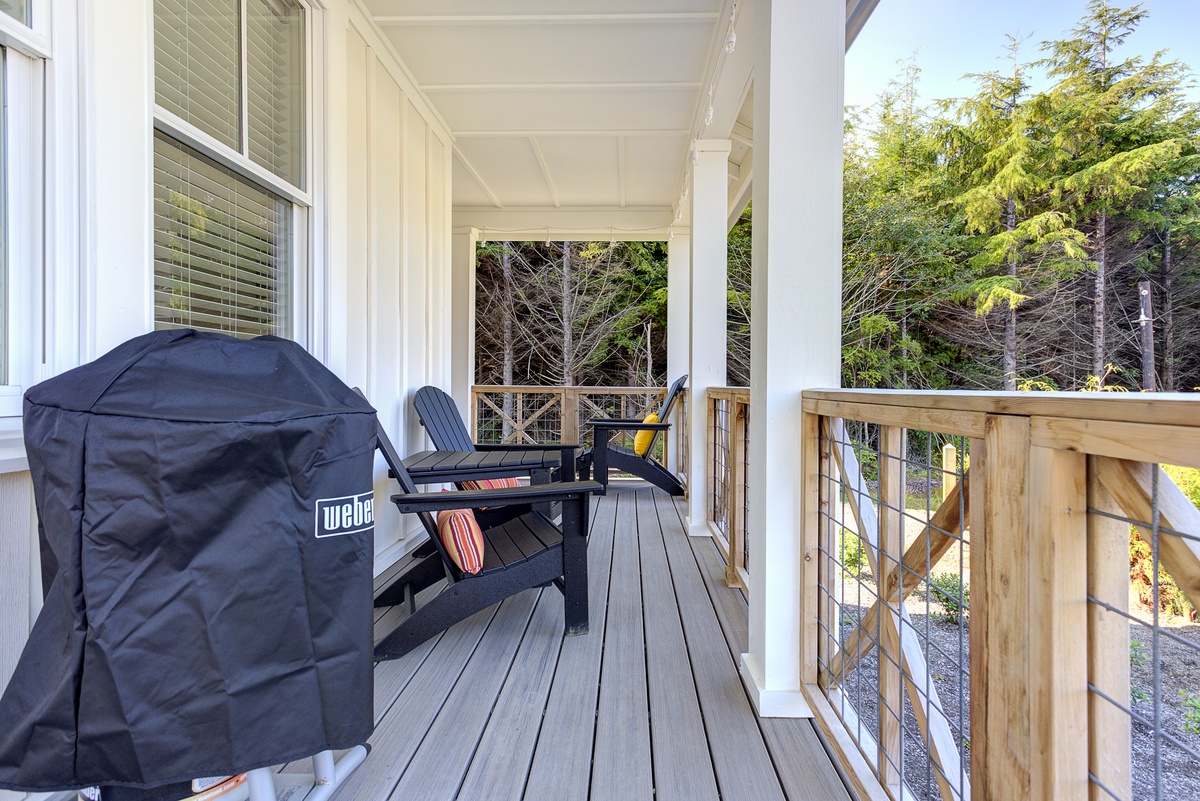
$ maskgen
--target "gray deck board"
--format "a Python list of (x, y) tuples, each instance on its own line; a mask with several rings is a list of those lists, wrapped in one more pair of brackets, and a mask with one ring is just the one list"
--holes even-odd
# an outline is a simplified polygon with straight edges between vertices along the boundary
[(487, 799), (494, 801), (518, 800), (522, 797), (545, 706), (561, 649), (560, 636), (565, 622), (560, 592), (548, 587), (542, 591), (525, 637), (522, 641), (459, 792), (459, 797)]
[[(646, 648), (656, 801), (699, 801), (719, 798), (707, 741), (690, 733), (702, 731), (704, 724), (665, 549), (663, 532), (651, 492), (636, 492), (637, 522), (643, 580), (643, 610), (646, 641), (655, 647)], [(669, 526), (667, 536), (684, 536), (673, 526)]]
[[(334, 797), (334, 801), (402, 801), (409, 798), (556, 801), (656, 801), (770, 799), (837, 801), (849, 798), (808, 720), (760, 720), (754, 713), (737, 671), (737, 660), (746, 648), (747, 611), (744, 597), (723, 585), (723, 564), (710, 539), (688, 538), (676, 502), (646, 485), (613, 483), (608, 496), (593, 500), (589, 555), (590, 634), (562, 638), (562, 595), (553, 587), (525, 592), (454, 626), (402, 658), (375, 666), (376, 726), (370, 755)], [(380, 625), (389, 626), (397, 613), (384, 613)], [(311, 770), (307, 759), (287, 769)]]
[(594, 751), (591, 796), (596, 801), (651, 801), (654, 787), (651, 759), (645, 644), (642, 616), (641, 587), (635, 499), (638, 493), (624, 493), (617, 496), (617, 511), (614, 538), (608, 614), (606, 622)]
[[(810, 719), (760, 718), (759, 725), (768, 748), (773, 757), (781, 782), (790, 801), (835, 801), (851, 797), (834, 770), (814, 771), (811, 766), (829, 758)], [(733, 658), (737, 660), (748, 647), (748, 609), (742, 594), (723, 585), (724, 563), (714, 542), (707, 538), (692, 538), (690, 543)]]
[[(689, 543), (683, 537), (666, 537), (667, 552), (691, 655), (695, 679), (701, 701), (709, 741), (723, 746), (713, 748), (713, 761), (722, 798), (759, 801), (786, 798), (757, 722), (757, 718), (746, 695), (734, 660), (712, 606)], [(655, 497), (661, 519), (679, 518), (671, 497), (660, 494)], [(722, 747), (735, 742), (738, 747)]]
[(503, 602), (413, 757), (391, 795), (397, 801), (420, 799), (427, 801), (449, 801), (457, 796), (458, 783), (449, 778), (465, 776), (491, 712), (531, 618), (540, 590), (526, 590)]
[(593, 500), (594, 511), (588, 549), (589, 579), (589, 635), (564, 639), (552, 688), (528, 777), (525, 797), (531, 799), (568, 799), (587, 798), (591, 775), (593, 741), (607, 610), (613, 541), (616, 518), (616, 504), (607, 498)]

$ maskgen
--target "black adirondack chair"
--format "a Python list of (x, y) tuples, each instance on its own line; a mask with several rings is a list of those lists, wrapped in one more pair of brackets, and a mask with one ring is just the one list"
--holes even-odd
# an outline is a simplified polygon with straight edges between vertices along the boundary
[[(609, 467), (643, 478), (673, 496), (685, 495), (685, 487), (679, 479), (653, 458), (654, 446), (661, 432), (670, 429), (668, 418), (676, 401), (686, 384), (688, 376), (685, 374), (671, 385), (658, 413), (659, 423), (646, 423), (640, 420), (594, 418), (584, 422), (594, 429), (594, 447), (580, 456), (580, 476), (587, 479), (590, 472), (603, 488), (600, 494), (606, 494)], [(654, 434), (644, 455), (639, 455), (633, 450), (615, 444), (610, 440), (616, 431), (653, 430)]]
[(415, 473), (425, 471), (433, 460), (438, 481), (457, 481), (529, 475), (532, 483), (544, 483), (552, 479), (575, 481), (577, 444), (475, 444), (453, 400), (445, 391), (433, 386), (424, 386), (414, 396), (414, 405), (420, 422), (425, 428), (438, 452), (453, 452), (461, 455), (452, 457), (429, 454), (418, 464), (405, 460), (415, 477), (426, 480)]
[[(439, 632), (481, 610), (523, 590), (554, 583), (564, 595), (566, 635), (588, 633), (587, 542), (589, 495), (600, 487), (593, 481), (559, 483), (470, 491), (419, 493), (381, 425), (378, 431), (378, 446), (402, 491), (391, 498), (401, 512), (417, 514), (431, 539), (416, 552), (410, 566), (375, 596), (375, 608), (407, 604), (411, 614), (375, 644), (376, 660), (397, 659)], [(433, 512), (448, 509), (483, 507), (518, 507), (521, 513), (501, 523), (489, 523), (479, 518), (485, 541), (483, 567), (478, 574), (464, 573), (453, 563), (439, 538)], [(557, 525), (531, 505), (562, 502), (561, 525)], [(448, 583), (437, 595), (420, 606), (415, 606), (414, 596), (444, 578)]]

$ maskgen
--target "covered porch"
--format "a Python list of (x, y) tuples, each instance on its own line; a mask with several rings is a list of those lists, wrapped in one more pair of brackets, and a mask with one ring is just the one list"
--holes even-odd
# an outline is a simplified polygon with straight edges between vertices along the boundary
[(595, 499), (589, 547), (591, 630), (587, 636), (562, 638), (563, 604), (555, 588), (526, 591), (459, 624), (400, 659), (376, 665), (376, 726), (368, 759), (337, 793), (340, 799), (650, 799), (777, 799), (827, 801), (851, 798), (809, 719), (758, 717), (739, 682), (736, 664), (747, 643), (747, 607), (743, 594), (724, 584), (724, 563), (712, 540), (687, 536), (683, 504), (641, 482), (613, 482), (608, 496)]

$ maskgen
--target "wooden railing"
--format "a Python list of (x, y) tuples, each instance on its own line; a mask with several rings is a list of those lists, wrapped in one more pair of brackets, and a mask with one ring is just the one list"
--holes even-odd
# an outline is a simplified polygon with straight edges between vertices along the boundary
[(708, 497), (706, 501), (707, 517), (714, 539), (726, 560), (725, 580), (728, 586), (747, 589), (749, 585), (748, 569), (750, 556), (746, 529), (747, 505), (749, 410), (749, 388), (726, 387), (707, 389)]
[[(582, 423), (590, 418), (642, 418), (651, 411), (657, 412), (665, 397), (666, 387), (615, 387), (488, 385), (472, 386), (469, 428), (479, 443), (516, 443), (577, 442), (588, 446), (592, 445), (592, 431)], [(656, 447), (658, 457), (663, 457), (672, 445), (671, 432), (664, 432)], [(617, 437), (629, 441), (620, 443), (632, 448), (632, 433), (623, 432)], [(685, 430), (686, 424), (677, 423), (672, 429)], [(681, 406), (681, 421), (685, 419)]]
[[(842, 765), (862, 798), (1019, 799), (1194, 798), (1200, 775), (1200, 635), (1158, 607), (1172, 580), (1191, 603), (1200, 606), (1200, 513), (1160, 468), (1158, 463), (1200, 467), (1200, 401), (1181, 396), (1032, 393), (915, 393), (866, 391), (804, 392), (804, 628), (802, 668), (806, 696)], [(1130, 599), (1131, 534), (1148, 545), (1153, 602), (1146, 610)], [(947, 440), (957, 446), (954, 460), (941, 454)], [(941, 496), (951, 476), (957, 485)]]

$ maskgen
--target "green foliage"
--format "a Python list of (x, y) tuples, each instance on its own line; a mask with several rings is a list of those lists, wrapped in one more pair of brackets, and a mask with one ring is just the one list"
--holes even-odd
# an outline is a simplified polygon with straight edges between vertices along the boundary
[(943, 612), (934, 614), (938, 619), (949, 623), (958, 624), (969, 607), (969, 586), (962, 582), (961, 576), (955, 573), (943, 572), (932, 575), (927, 582), (930, 595), (941, 605)]
[(840, 535), (839, 554), (839, 560), (846, 571), (855, 576), (859, 576), (866, 562), (865, 553), (861, 539), (855, 534), (843, 528)]
[[(1154, 578), (1155, 568), (1151, 546), (1142, 538), (1135, 527), (1130, 526), (1130, 576), (1132, 588), (1141, 604), (1148, 609), (1153, 609), (1155, 600), (1154, 589)], [(1194, 619), (1197, 611), (1172, 576), (1159, 563), (1157, 567), (1158, 585), (1158, 607), (1160, 611), (1186, 619)]]
[(1181, 700), (1184, 707), (1184, 720), (1183, 727), (1184, 731), (1194, 735), (1200, 735), (1200, 696), (1196, 695), (1189, 691), (1181, 689), (1180, 692)]

